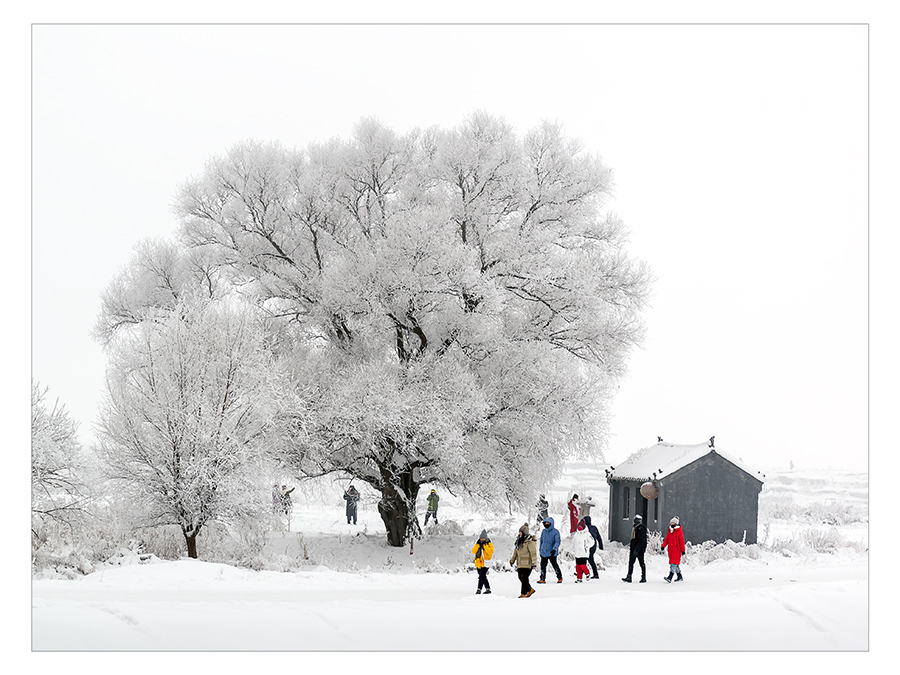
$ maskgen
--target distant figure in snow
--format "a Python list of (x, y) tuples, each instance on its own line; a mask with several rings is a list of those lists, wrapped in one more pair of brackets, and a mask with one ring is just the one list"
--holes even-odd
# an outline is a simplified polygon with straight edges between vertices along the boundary
[(592, 524), (590, 516), (585, 516), (583, 520), (586, 529), (590, 534), (592, 538), (592, 545), (589, 552), (588, 561), (592, 569), (592, 574), (591, 578), (595, 579), (599, 578), (594, 556), (598, 549), (603, 551), (603, 544), (601, 535), (597, 527)]
[(530, 584), (529, 579), (531, 572), (537, 566), (537, 547), (535, 537), (529, 534), (529, 528), (526, 522), (519, 529), (513, 553), (509, 563), (516, 566), (518, 575), (521, 585), (521, 593), (519, 598), (527, 598), (534, 594), (535, 590)]
[(574, 533), (576, 531), (578, 523), (580, 519), (579, 508), (577, 504), (578, 496), (576, 492), (569, 501), (568, 505), (570, 521), (570, 533)]
[(289, 515), (292, 504), (290, 494), (294, 488), (289, 489), (283, 484), (280, 488), (277, 483), (273, 485), (272, 496), (272, 504), (273, 512), (279, 515)]
[(587, 578), (590, 574), (587, 564), (588, 559), (593, 540), (583, 520), (578, 523), (576, 531), (573, 535), (570, 544), (571, 550), (575, 557), (575, 561), (576, 583), (583, 583), (582, 574)]
[(621, 580), (630, 583), (632, 582), (632, 575), (635, 561), (638, 561), (641, 569), (642, 575), (639, 583), (646, 583), (646, 568), (644, 558), (647, 542), (647, 536), (646, 527), (642, 521), (642, 516), (638, 514), (634, 516), (632, 533), (630, 544), (629, 562), (627, 576)]
[(579, 501), (577, 505), (579, 510), (578, 511), (579, 517), (583, 518), (590, 515), (590, 509), (597, 504), (593, 502), (591, 497), (588, 497), (584, 500)]
[(357, 524), (357, 505), (360, 497), (359, 493), (353, 485), (350, 485), (348, 489), (344, 493), (343, 498), (346, 502), (346, 511), (347, 523), (350, 524), (352, 519), (352, 524)]
[(537, 503), (535, 506), (538, 510), (537, 518), (539, 522), (544, 522), (548, 517), (549, 511), (549, 504), (545, 498), (545, 495), (541, 494)]
[(478, 540), (472, 550), (475, 557), (474, 562), (478, 576), (478, 584), (476, 594), (481, 594), (483, 588), (485, 594), (491, 594), (491, 589), (487, 578), (488, 570), (484, 562), (492, 558), (494, 548), (492, 542), (488, 537), (486, 530), (482, 530)]
[(437, 513), (438, 509), (439, 497), (433, 488), (427, 498), (427, 507), (424, 524), (428, 524), (429, 517), (433, 517), (435, 523), (438, 523)]
[(282, 494), (280, 489), (277, 483), (273, 484), (272, 495), (272, 508), (274, 513), (279, 514), (283, 513)]
[(543, 519), (543, 529), (540, 536), (540, 544), (539, 551), (541, 559), (540, 568), (540, 577), (537, 583), (542, 584), (546, 584), (546, 574), (548, 561), (552, 566), (557, 576), (557, 583), (562, 583), (563, 576), (558, 564), (557, 559), (560, 547), (561, 539), (560, 533), (555, 527), (555, 520), (548, 516)]
[(686, 551), (684, 535), (678, 517), (673, 517), (670, 522), (669, 529), (662, 545), (663, 550), (668, 547), (668, 555), (670, 567), (669, 575), (664, 579), (671, 584), (673, 579), (673, 575), (677, 575), (674, 581), (679, 582), (683, 580), (682, 574), (680, 568), (681, 557)]

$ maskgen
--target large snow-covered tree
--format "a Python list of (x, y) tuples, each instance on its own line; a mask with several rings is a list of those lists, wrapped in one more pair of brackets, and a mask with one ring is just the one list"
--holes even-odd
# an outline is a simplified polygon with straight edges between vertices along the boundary
[(640, 312), (648, 291), (649, 275), (643, 264), (627, 256), (624, 226), (606, 207), (612, 186), (610, 169), (548, 122), (520, 136), (503, 120), (476, 112), (457, 128), (396, 133), (373, 119), (360, 121), (349, 141), (334, 140), (291, 151), (276, 143), (247, 142), (210, 161), (201, 176), (184, 184), (177, 200), (184, 242), (217, 257), (219, 270), (282, 325), (277, 351), (295, 377), (294, 410), (281, 417), (290, 459), (306, 476), (342, 472), (369, 483), (382, 494), (379, 507), (391, 545), (399, 546), (419, 530), (414, 508), (419, 485), (427, 481), (490, 503), (523, 507), (558, 473), (568, 452), (602, 453), (608, 403), (630, 348), (642, 338)]
[(147, 319), (130, 323), (107, 342), (110, 360), (107, 372), (107, 390), (102, 404), (99, 425), (100, 450), (108, 475), (121, 490), (120, 494), (141, 506), (147, 514), (147, 525), (175, 524), (182, 529), (189, 557), (197, 558), (197, 538), (205, 524), (215, 519), (226, 523), (249, 513), (265, 514), (267, 493), (260, 480), (265, 432), (275, 417), (270, 352), (263, 347), (264, 337), (257, 310), (233, 298), (199, 297), (187, 290), (166, 312), (154, 310)]

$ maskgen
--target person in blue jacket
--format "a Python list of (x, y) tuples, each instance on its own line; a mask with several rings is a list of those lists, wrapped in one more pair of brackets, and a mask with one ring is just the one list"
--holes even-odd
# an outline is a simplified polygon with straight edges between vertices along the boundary
[(555, 522), (553, 518), (548, 516), (544, 519), (543, 524), (544, 529), (541, 533), (540, 541), (539, 554), (541, 556), (540, 577), (538, 583), (542, 584), (546, 583), (547, 562), (551, 564), (557, 575), (557, 583), (562, 583), (562, 573), (557, 561), (561, 539), (560, 533), (555, 527)]
[(597, 567), (594, 559), (594, 555), (598, 550), (603, 550), (603, 545), (602, 538), (598, 529), (595, 525), (592, 524), (590, 516), (585, 516), (583, 520), (587, 529), (591, 535), (593, 542), (589, 554), (588, 561), (592, 569), (592, 575), (590, 578), (595, 579), (599, 578)]

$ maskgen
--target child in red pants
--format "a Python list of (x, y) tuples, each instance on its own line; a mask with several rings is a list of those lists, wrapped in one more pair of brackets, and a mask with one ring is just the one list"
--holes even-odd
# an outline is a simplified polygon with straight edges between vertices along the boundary
[(582, 582), (582, 575), (590, 579), (590, 572), (587, 565), (593, 543), (593, 538), (587, 529), (583, 520), (578, 523), (576, 530), (571, 539), (571, 549), (575, 557), (576, 584)]

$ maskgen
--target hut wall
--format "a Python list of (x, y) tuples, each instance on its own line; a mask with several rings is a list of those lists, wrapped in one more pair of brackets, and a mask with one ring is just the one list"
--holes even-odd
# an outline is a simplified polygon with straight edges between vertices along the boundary
[(664, 529), (671, 518), (677, 515), (680, 519), (686, 540), (697, 544), (709, 540), (721, 543), (728, 539), (738, 542), (757, 543), (758, 497), (762, 484), (748, 474), (714, 453), (710, 454), (660, 480), (660, 525)]

